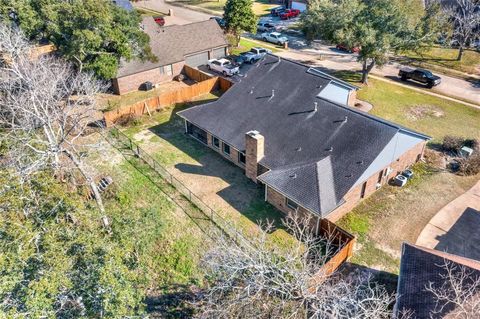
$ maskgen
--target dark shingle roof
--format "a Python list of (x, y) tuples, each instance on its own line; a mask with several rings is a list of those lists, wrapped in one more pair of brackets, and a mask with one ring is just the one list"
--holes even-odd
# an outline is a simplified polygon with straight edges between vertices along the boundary
[[(447, 273), (444, 267), (446, 260), (449, 264), (449, 267), (454, 273), (463, 269), (470, 279), (480, 278), (480, 262), (462, 257), (410, 244), (404, 243), (402, 249), (400, 272), (397, 293), (397, 302), (395, 306), (396, 312), (407, 311), (413, 312), (412, 318), (431, 318), (431, 312), (440, 310), (436, 306), (436, 302), (432, 294), (425, 289), (431, 282), (433, 286), (438, 288), (445, 284), (445, 279), (441, 277)], [(443, 318), (448, 317), (448, 313), (455, 308), (451, 305), (447, 305), (441, 312), (434, 315), (434, 318)], [(480, 286), (478, 293), (480, 296)]]
[(132, 11), (134, 10), (133, 6), (130, 2), (129, 0), (112, 0), (114, 4), (128, 11)]
[[(215, 135), (242, 152), (245, 148), (245, 132), (256, 130), (265, 137), (265, 156), (260, 163), (271, 170), (258, 178), (306, 208), (325, 216), (342, 202), (344, 196), (355, 184), (362, 174), (384, 148), (402, 128), (396, 125), (356, 110), (317, 97), (320, 91), (332, 81), (331, 77), (319, 76), (308, 67), (295, 62), (269, 55), (249, 70), (247, 74), (217, 101), (188, 109), (179, 113), (182, 117)], [(318, 111), (314, 112), (315, 103)]]
[(155, 62), (136, 60), (128, 61), (122, 61), (119, 69), (117, 73), (117, 77), (125, 76), (152, 69), (161, 66), (183, 61), (185, 56), (211, 49), (228, 46), (224, 33), (215, 20), (210, 20), (183, 25), (174, 25), (161, 27), (154, 21), (152, 17), (145, 17), (142, 21), (142, 27), (145, 33), (149, 35), (150, 39), (150, 47), (159, 61)]

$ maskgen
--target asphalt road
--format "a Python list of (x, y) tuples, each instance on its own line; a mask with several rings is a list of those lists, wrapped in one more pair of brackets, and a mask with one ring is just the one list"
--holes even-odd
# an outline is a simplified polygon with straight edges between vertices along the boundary
[[(361, 69), (360, 65), (356, 60), (355, 54), (350, 54), (338, 51), (334, 47), (322, 44), (321, 42), (316, 41), (309, 43), (299, 34), (295, 34), (289, 33), (289, 50), (279, 52), (277, 54), (283, 57), (300, 61), (310, 65), (323, 68), (325, 71), (350, 70), (357, 71)], [(440, 74), (442, 81), (440, 85), (431, 89), (427, 89), (422, 85), (411, 81), (405, 82), (401, 82), (397, 75), (399, 69), (404, 66), (394, 62), (391, 62), (383, 67), (373, 69), (372, 74), (419, 89), (465, 101), (480, 105), (480, 78), (476, 81), (467, 81), (462, 79)], [(174, 6), (167, 3), (163, 0), (145, 0), (134, 3), (134, 6), (143, 7), (157, 11), (167, 13), (172, 10), (173, 16), (166, 16), (166, 24), (184, 24), (207, 20), (211, 17), (211, 15), (186, 8)], [(297, 20), (281, 21), (277, 18), (268, 17), (261, 19), (273, 22), (281, 29), (286, 30), (289, 24)]]

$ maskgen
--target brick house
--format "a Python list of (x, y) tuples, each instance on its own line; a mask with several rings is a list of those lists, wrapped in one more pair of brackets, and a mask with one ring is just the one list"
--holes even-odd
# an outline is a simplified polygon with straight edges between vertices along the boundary
[(161, 27), (154, 21), (152, 17), (147, 17), (142, 20), (141, 27), (150, 38), (150, 47), (158, 60), (156, 62), (136, 60), (126, 61), (122, 61), (117, 74), (116, 78), (112, 79), (112, 85), (113, 89), (116, 94), (124, 94), (129, 92), (138, 90), (144, 83), (148, 81), (155, 85), (172, 79), (181, 73), (185, 64), (194, 67), (207, 63), (209, 59), (222, 57), (226, 55), (228, 43), (222, 29), (220, 28), (215, 20), (210, 20), (183, 25), (174, 25)]
[(395, 175), (422, 158), (425, 145), (429, 137), (350, 107), (357, 88), (308, 66), (272, 55), (268, 55), (246, 73), (243, 78), (216, 101), (187, 109), (178, 113), (185, 121), (186, 132), (218, 152), (244, 170), (247, 177), (265, 186), (265, 199), (285, 214), (292, 211), (303, 214), (315, 214), (317, 226), (322, 218), (335, 222)]

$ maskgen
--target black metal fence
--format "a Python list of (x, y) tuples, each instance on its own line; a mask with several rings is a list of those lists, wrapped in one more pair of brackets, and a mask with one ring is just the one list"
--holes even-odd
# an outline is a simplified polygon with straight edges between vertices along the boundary
[[(134, 156), (138, 157), (146, 163), (152, 171), (160, 177), (182, 195), (184, 199), (188, 200), (189, 204), (174, 194), (165, 192), (167, 196), (186, 212), (192, 218), (192, 209), (201, 211), (203, 215), (201, 218), (211, 224), (212, 228), (208, 230), (202, 229), (209, 236), (213, 239), (217, 239), (218, 235), (225, 235), (241, 244), (251, 244), (249, 240), (245, 237), (233, 223), (220, 215), (197, 195), (193, 192), (184, 184), (174, 176), (163, 166), (144, 150), (116, 127), (112, 127), (105, 137), (112, 145), (119, 147), (126, 148), (132, 151)], [(200, 218), (195, 213), (196, 218)]]

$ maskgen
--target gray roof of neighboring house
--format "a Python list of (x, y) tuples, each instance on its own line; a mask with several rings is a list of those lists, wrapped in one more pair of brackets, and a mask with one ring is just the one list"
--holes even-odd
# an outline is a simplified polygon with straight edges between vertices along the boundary
[(154, 55), (158, 58), (158, 62), (142, 61), (138, 59), (127, 61), (122, 61), (119, 69), (117, 72), (117, 77), (121, 77), (149, 70), (158, 67), (182, 61), (189, 55), (215, 48), (224, 47), (228, 45), (226, 38), (223, 31), (215, 20), (210, 20), (183, 25), (174, 25), (161, 27), (156, 23), (152, 17), (145, 17), (142, 21), (142, 27), (145, 33), (149, 35), (150, 39), (150, 46)]
[[(260, 163), (271, 170), (257, 178), (311, 211), (325, 216), (343, 202), (343, 197), (357, 182), (364, 172), (399, 131), (407, 129), (352, 108), (334, 103), (317, 97), (320, 91), (335, 79), (324, 74), (320, 75), (307, 66), (268, 54), (265, 59), (249, 70), (247, 74), (217, 101), (187, 109), (178, 113), (183, 117), (241, 151), (245, 150), (245, 133), (254, 130), (265, 136), (265, 155)], [(429, 139), (426, 136), (413, 132), (420, 139)], [(313, 110), (317, 102), (317, 112)]]
[[(397, 292), (397, 301), (395, 307), (395, 312), (408, 311), (414, 312), (412, 318), (447, 318), (449, 313), (455, 308), (451, 305), (448, 305), (441, 311), (432, 317), (431, 313), (440, 309), (436, 305), (436, 301), (431, 293), (425, 289), (430, 283), (437, 288), (448, 282), (441, 276), (447, 274), (444, 266), (447, 261), (451, 270), (454, 268), (453, 273), (458, 273), (462, 268), (466, 270), (467, 277), (471, 279), (480, 278), (480, 262), (451, 254), (414, 245), (403, 243), (401, 261)], [(480, 299), (480, 287), (478, 287), (478, 296)]]
[(114, 4), (128, 11), (133, 11), (134, 9), (133, 5), (131, 4), (129, 0), (112, 0)]

